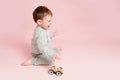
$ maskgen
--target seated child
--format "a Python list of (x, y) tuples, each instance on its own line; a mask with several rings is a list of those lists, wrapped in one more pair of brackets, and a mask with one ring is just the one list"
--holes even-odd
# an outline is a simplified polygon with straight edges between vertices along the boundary
[(50, 27), (53, 14), (52, 13), (47, 7), (43, 6), (38, 6), (33, 12), (33, 18), (34, 20), (37, 25), (34, 31), (34, 34), (32, 40), (32, 57), (28, 58), (27, 60), (22, 63), (22, 65), (26, 66), (29, 65), (38, 65), (45, 64), (52, 65), (54, 63), (55, 59), (60, 59), (60, 57), (59, 50), (61, 49), (56, 48), (52, 49), (50, 46), (50, 40), (53, 36), (54, 38), (54, 35), (52, 35), (48, 32), (48, 28)]

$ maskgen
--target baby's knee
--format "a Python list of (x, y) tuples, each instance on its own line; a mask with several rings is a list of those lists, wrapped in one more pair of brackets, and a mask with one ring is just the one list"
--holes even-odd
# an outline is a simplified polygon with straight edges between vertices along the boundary
[(53, 60), (49, 60), (49, 64), (52, 65), (53, 65), (55, 61)]

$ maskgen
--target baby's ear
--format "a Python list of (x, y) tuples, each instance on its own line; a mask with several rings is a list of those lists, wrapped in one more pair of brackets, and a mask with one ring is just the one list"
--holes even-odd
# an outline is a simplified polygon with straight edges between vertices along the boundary
[(37, 24), (41, 25), (42, 24), (42, 20), (40, 19), (38, 19), (37, 22)]

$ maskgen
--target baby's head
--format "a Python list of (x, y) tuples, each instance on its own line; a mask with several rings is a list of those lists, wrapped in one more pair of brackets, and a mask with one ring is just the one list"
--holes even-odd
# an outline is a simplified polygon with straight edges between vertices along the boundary
[(37, 24), (38, 25), (43, 28), (46, 29), (48, 29), (50, 27), (53, 14), (52, 13), (47, 7), (43, 6), (38, 6), (33, 12), (33, 18), (34, 20)]

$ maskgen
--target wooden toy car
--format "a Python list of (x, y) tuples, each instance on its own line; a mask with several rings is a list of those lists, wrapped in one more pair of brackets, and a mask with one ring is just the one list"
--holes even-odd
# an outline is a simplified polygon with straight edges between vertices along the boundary
[(48, 73), (49, 74), (51, 75), (56, 74), (57, 76), (61, 76), (63, 73), (63, 68), (61, 67), (57, 68), (54, 66), (53, 66), (49, 68)]

